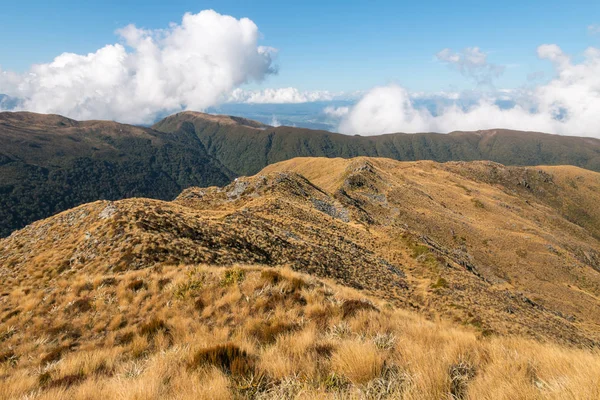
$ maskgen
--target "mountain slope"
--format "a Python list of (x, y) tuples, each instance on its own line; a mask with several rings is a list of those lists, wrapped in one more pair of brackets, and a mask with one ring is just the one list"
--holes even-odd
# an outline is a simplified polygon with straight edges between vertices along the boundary
[(195, 136), (183, 133), (167, 134), (144, 128), (104, 121), (79, 122), (56, 115), (44, 115), (29, 113), (0, 113), (0, 225), (0, 236), (6, 236), (12, 231), (34, 221), (86, 202), (102, 199), (114, 200), (134, 196), (143, 196), (164, 199), (172, 199), (187, 186), (225, 184), (231, 179), (231, 173), (218, 162), (207, 155), (202, 145)]
[(600, 171), (600, 140), (501, 130), (475, 132), (457, 132), (446, 135), (428, 133), (411, 135), (397, 134), (370, 137), (348, 136), (328, 132), (286, 127), (275, 128), (243, 118), (184, 112), (165, 118), (151, 129), (103, 121), (76, 121), (59, 116), (17, 112), (0, 114), (0, 237), (37, 220), (86, 202), (104, 199), (113, 200), (137, 196), (168, 200), (189, 186), (224, 185), (235, 177), (254, 174), (269, 164), (301, 156), (343, 157), (380, 156), (401, 160), (493, 160), (509, 165), (570, 164)]
[(0, 241), (0, 398), (115, 398), (202, 398), (210, 387), (210, 398), (285, 398), (302, 394), (309, 398), (527, 398), (598, 398), (598, 347), (600, 343), (600, 212), (595, 206), (600, 194), (600, 174), (575, 167), (507, 167), (493, 162), (400, 162), (388, 159), (360, 157), (352, 159), (298, 158), (271, 165), (255, 176), (238, 178), (226, 187), (187, 188), (173, 202), (139, 198), (89, 203), (32, 224)]
[(508, 165), (574, 165), (600, 172), (600, 139), (569, 137), (532, 132), (509, 131), (500, 129), (474, 132), (455, 132), (448, 134), (422, 133), (416, 134), (393, 134), (365, 137), (344, 135), (335, 133), (290, 127), (256, 127), (218, 123), (207, 119), (206, 114), (183, 112), (166, 118), (154, 125), (154, 129), (166, 132), (195, 132), (209, 153), (237, 175), (250, 175), (256, 173), (269, 164), (297, 157), (340, 157), (349, 158), (359, 156), (385, 157), (403, 161), (432, 160), (440, 162), (457, 161), (489, 160)]
[[(173, 202), (143, 199), (91, 203), (31, 225), (3, 240), (0, 260), (5, 266), (3, 278), (6, 283), (21, 282), (23, 272), (32, 268), (52, 276), (103, 270), (116, 272), (166, 263), (229, 265), (237, 263), (273, 266), (289, 265), (296, 270), (336, 281), (398, 304), (472, 325), (488, 333), (514, 333), (566, 343), (591, 344), (600, 341), (600, 241), (595, 237), (600, 221), (597, 209), (581, 210), (569, 206), (571, 199), (584, 199), (582, 204), (592, 204), (599, 198), (600, 174), (572, 167), (534, 168), (507, 167), (488, 162), (438, 164), (430, 161), (407, 163), (375, 158), (339, 159), (306, 158), (271, 165), (255, 177), (240, 178), (225, 188), (188, 188)], [(572, 175), (578, 182), (577, 188), (569, 183)]]

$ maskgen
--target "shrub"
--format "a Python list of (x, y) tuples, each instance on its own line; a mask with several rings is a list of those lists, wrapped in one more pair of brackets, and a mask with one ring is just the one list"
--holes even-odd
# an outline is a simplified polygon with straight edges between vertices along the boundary
[(437, 281), (430, 286), (435, 289), (440, 288), (446, 288), (448, 287), (448, 283), (447, 280), (442, 277), (438, 277)]
[(182, 300), (189, 296), (190, 294), (194, 294), (202, 288), (203, 282), (200, 280), (192, 279), (187, 281), (180, 283), (176, 285), (174, 290), (173, 295), (176, 299)]
[(485, 208), (485, 205), (480, 200), (476, 199), (471, 199), (475, 207), (483, 209)]
[(426, 245), (414, 244), (412, 247), (412, 256), (413, 258), (417, 258), (420, 256), (429, 252), (429, 247), (425, 246)]
[(221, 283), (222, 286), (227, 286), (240, 283), (245, 279), (245, 272), (240, 268), (234, 268), (230, 269), (227, 269), (224, 273)]

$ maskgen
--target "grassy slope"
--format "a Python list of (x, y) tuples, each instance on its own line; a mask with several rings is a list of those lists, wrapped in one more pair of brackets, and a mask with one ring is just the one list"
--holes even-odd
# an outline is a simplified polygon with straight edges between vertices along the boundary
[(272, 165), (254, 177), (242, 178), (224, 188), (190, 188), (172, 202), (142, 199), (90, 203), (33, 224), (0, 242), (0, 377), (0, 397), (9, 398), (184, 398), (281, 397), (430, 398), (598, 398), (600, 354), (589, 349), (599, 341), (600, 281), (596, 256), (600, 246), (585, 225), (598, 226), (598, 211), (590, 211), (584, 219), (565, 204), (570, 200), (592, 205), (600, 183), (597, 173), (570, 167), (510, 168), (488, 162), (439, 164), (431, 162), (402, 163), (387, 159), (361, 158), (351, 160), (303, 158)]
[(2, 310), (2, 362), (0, 366), (0, 398), (60, 399), (89, 399), (112, 398), (131, 399), (332, 398), (362, 398), (583, 399), (599, 397), (600, 355), (595, 351), (571, 349), (518, 338), (483, 338), (475, 331), (441, 322), (428, 322), (421, 317), (355, 291), (286, 270), (245, 266), (229, 269), (182, 265), (157, 267), (115, 275), (101, 273), (56, 279), (46, 292), (26, 291), (26, 285), (8, 288), (18, 309)]

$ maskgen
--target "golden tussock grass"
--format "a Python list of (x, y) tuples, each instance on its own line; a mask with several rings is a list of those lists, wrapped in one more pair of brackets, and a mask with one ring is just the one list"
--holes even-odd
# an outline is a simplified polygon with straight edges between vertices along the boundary
[[(0, 327), (3, 333), (0, 363), (0, 399), (213, 399), (255, 398), (262, 399), (300, 398), (505, 399), (592, 399), (600, 397), (600, 354), (597, 350), (572, 348), (518, 337), (485, 337), (475, 329), (459, 328), (441, 320), (434, 322), (348, 288), (283, 269), (255, 267), (163, 266), (156, 268), (89, 277), (83, 290), (81, 280), (61, 281), (56, 287), (70, 296), (48, 293), (41, 299), (35, 291), (20, 292), (17, 303), (4, 304)], [(29, 311), (14, 312), (20, 305), (35, 301), (38, 305)]]

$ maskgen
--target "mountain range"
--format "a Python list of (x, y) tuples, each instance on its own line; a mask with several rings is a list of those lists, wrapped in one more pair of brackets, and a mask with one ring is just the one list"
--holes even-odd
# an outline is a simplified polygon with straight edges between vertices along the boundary
[(472, 132), (397, 134), (363, 137), (284, 126), (273, 127), (248, 119), (191, 112), (183, 112), (167, 117), (151, 127), (139, 127), (107, 121), (76, 121), (56, 115), (45, 115), (21, 112), (4, 112), (0, 117), (0, 238), (32, 222), (84, 203), (101, 199), (110, 200), (141, 196), (165, 200), (172, 199), (189, 186), (224, 185), (236, 177), (255, 174), (267, 165), (297, 157), (339, 157), (348, 158), (360, 156), (385, 157), (402, 161), (431, 160), (440, 162), (455, 161), (490, 160), (507, 165), (573, 165), (600, 172), (600, 139), (569, 137), (539, 133), (498, 130)]

